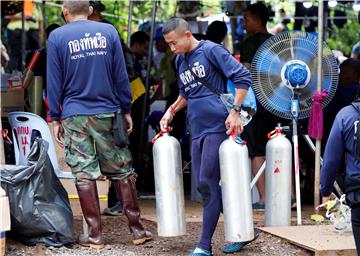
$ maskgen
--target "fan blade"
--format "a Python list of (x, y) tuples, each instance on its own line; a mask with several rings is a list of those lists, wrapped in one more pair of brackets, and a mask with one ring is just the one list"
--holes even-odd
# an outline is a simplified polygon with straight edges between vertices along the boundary
[[(310, 81), (309, 83), (306, 87), (306, 92), (310, 93), (308, 94), (313, 94), (317, 89), (317, 77), (315, 76), (313, 76)], [(330, 78), (327, 77), (323, 77), (322, 82), (322, 89), (326, 89), (327, 91), (331, 86), (331, 82)]]
[(293, 42), (294, 48), (294, 59), (303, 61), (307, 64), (309, 65), (313, 58), (317, 56), (317, 50), (318, 52), (317, 45), (317, 37), (313, 35), (310, 34), (306, 34), (301, 36), (294, 39), (294, 44)]
[(283, 66), (285, 63), (285, 61), (272, 51), (268, 49), (266, 49), (259, 55), (258, 56), (259, 60), (257, 61), (256, 62), (255, 68), (256, 72), (257, 72), (270, 75), (279, 75)]
[(289, 112), (291, 107), (292, 91), (282, 83), (279, 86), (274, 89), (270, 95), (269, 100), (270, 105), (276, 110), (280, 112), (286, 113)]
[(300, 60), (306, 63), (307, 64), (311, 63), (314, 58), (316, 58), (316, 52), (310, 52), (309, 49), (298, 47), (294, 47), (294, 59), (296, 60)]

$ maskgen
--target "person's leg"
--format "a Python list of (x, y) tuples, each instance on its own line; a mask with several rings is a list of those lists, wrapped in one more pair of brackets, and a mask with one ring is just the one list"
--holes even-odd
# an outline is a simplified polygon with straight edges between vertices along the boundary
[[(260, 133), (264, 133), (260, 127), (263, 124), (259, 123), (261, 118), (260, 116), (259, 118), (257, 113), (253, 118), (251, 122), (244, 127), (244, 131), (241, 136), (247, 143), (249, 155), (251, 159), (251, 163), (252, 173), (255, 178), (258, 171), (265, 160), (264, 153), (262, 157), (259, 152), (259, 139)], [(265, 196), (265, 174), (261, 175), (256, 184), (259, 194), (259, 202), (253, 205), (254, 208), (264, 208)]]
[(115, 181), (115, 185), (120, 193), (121, 203), (123, 204), (124, 212), (128, 220), (129, 228), (133, 235), (133, 244), (138, 245), (145, 243), (145, 242), (153, 239), (152, 235), (149, 231), (144, 228), (140, 220), (141, 219), (140, 212), (140, 208), (138, 202), (135, 182), (131, 178), (127, 178), (129, 179)]
[[(263, 205), (265, 202), (265, 177), (264, 172), (259, 178), (256, 184), (259, 194), (259, 199), (258, 203)], [(252, 158), (252, 171), (254, 178), (265, 161), (265, 156), (256, 156)]]
[(198, 188), (202, 196), (203, 206), (203, 221), (201, 238), (198, 247), (207, 251), (211, 251), (211, 240), (216, 227), (222, 206), (221, 193), (221, 189), (219, 185), (220, 178), (219, 151), (220, 144), (227, 138), (227, 134), (208, 134), (203, 140), (201, 148), (201, 162), (199, 172), (199, 181)]
[(130, 230), (133, 235), (133, 243), (136, 245), (141, 244), (152, 239), (152, 235), (149, 231), (145, 230), (140, 221), (140, 209), (138, 203), (136, 188), (136, 174), (131, 165), (132, 161), (131, 153), (127, 147), (121, 148), (115, 145), (112, 133), (111, 134), (112, 128), (113, 115), (99, 115), (91, 118), (88, 127), (95, 141), (96, 150), (100, 161), (101, 172), (108, 177), (111, 178), (119, 194), (121, 202), (123, 206), (124, 212), (128, 220)]
[(88, 174), (84, 173), (77, 176), (76, 184), (75, 184), (79, 197), (80, 203), (82, 210), (84, 218), (88, 226), (88, 235), (79, 235), (78, 241), (80, 245), (97, 249), (100, 249), (104, 247), (104, 244), (102, 236), (102, 232), (101, 217), (96, 180), (91, 180), (91, 178)]
[(35, 29), (30, 29), (30, 30), (26, 32), (27, 41), (26, 42), (26, 50), (38, 50), (40, 48), (39, 37), (39, 30)]
[(351, 215), (352, 229), (355, 241), (356, 247), (359, 256), (360, 252), (360, 207), (356, 207), (358, 208), (352, 208), (351, 211)]
[(119, 193), (118, 193), (116, 188), (114, 184), (115, 183), (111, 181), (111, 183), (108, 194), (108, 207), (104, 209), (103, 213), (106, 215), (113, 216), (119, 216), (122, 214), (123, 210), (119, 197)]
[[(145, 94), (136, 99), (135, 102), (133, 102), (131, 110), (132, 120), (133, 118), (133, 132), (129, 135), (129, 139), (130, 143), (129, 148), (133, 157), (133, 167), (137, 170), (138, 170), (142, 167), (139, 165), (141, 162), (141, 158), (140, 151), (142, 144), (140, 140), (140, 136), (143, 131), (142, 132), (141, 128), (143, 113), (143, 103), (145, 98)], [(141, 175), (143, 171), (139, 172), (138, 171), (139, 175)], [(144, 142), (146, 138), (146, 136), (145, 135), (144, 138)]]
[(191, 141), (191, 148), (190, 152), (191, 156), (191, 184), (192, 188), (191, 189), (191, 200), (199, 202), (202, 202), (201, 195), (198, 189), (198, 184), (201, 160), (201, 141), (200, 139), (196, 139)]
[[(202, 156), (203, 138), (199, 138), (197, 139), (193, 139), (191, 142), (191, 151), (192, 171), (192, 175), (196, 180), (196, 188), (199, 192), (200, 196), (201, 195), (199, 190), (198, 183), (200, 173), (201, 159)], [(211, 255), (211, 253), (209, 249), (207, 249), (196, 247), (191, 254), (191, 256), (207, 256)], [(211, 246), (205, 246), (206, 248), (209, 247), (211, 248)], [(202, 225), (205, 225), (204, 221)]]
[(100, 209), (96, 181), (100, 174), (98, 160), (95, 152), (93, 140), (87, 132), (88, 117), (84, 116), (77, 116), (63, 120), (62, 124), (65, 132), (65, 138), (64, 142), (65, 148), (65, 160), (70, 167), (74, 176), (76, 177), (75, 184), (79, 197), (80, 203), (84, 217), (89, 229), (88, 235), (80, 235), (78, 241), (80, 245), (98, 249), (104, 247), (104, 243), (102, 237), (102, 231)]
[(10, 56), (9, 65), (10, 72), (17, 70), (21, 70), (22, 64), (22, 57), (21, 48), (22, 50), (21, 41), (21, 33), (22, 33), (20, 29), (17, 29), (13, 30), (8, 30), (9, 40), (10, 45), (9, 50), (9, 58)]

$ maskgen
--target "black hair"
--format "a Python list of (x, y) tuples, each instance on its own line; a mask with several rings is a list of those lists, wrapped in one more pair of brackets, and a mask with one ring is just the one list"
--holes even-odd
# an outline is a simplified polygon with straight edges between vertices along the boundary
[(105, 10), (105, 6), (102, 2), (101, 4), (101, 1), (89, 1), (90, 6), (94, 7), (93, 8), (93, 10), (94, 12), (99, 14)]
[(256, 2), (258, 3), (251, 4), (247, 7), (246, 11), (248, 11), (254, 16), (260, 20), (265, 27), (266, 25), (269, 20), (269, 10), (267, 6), (266, 8), (266, 5), (260, 2)]
[(172, 17), (174, 18), (171, 18), (167, 21), (164, 23), (162, 31), (164, 35), (169, 33), (172, 31), (183, 31), (190, 30), (189, 24), (184, 19), (176, 17)]
[(194, 33), (191, 35), (193, 35), (195, 39), (200, 41), (201, 40), (207, 40), (208, 39), (206, 35), (199, 33)]
[(45, 32), (46, 32), (46, 36), (49, 37), (50, 33), (56, 29), (60, 27), (60, 25), (53, 23), (46, 27)]
[(150, 41), (150, 38), (148, 34), (142, 31), (138, 31), (134, 33), (133, 33), (130, 38), (130, 46), (132, 46), (136, 43), (143, 44)]
[(350, 71), (357, 75), (357, 77), (359, 77), (360, 79), (360, 60), (357, 60), (353, 58), (348, 58), (340, 64), (340, 72), (345, 69)]
[(226, 23), (222, 21), (217, 21), (219, 20), (212, 22), (209, 26), (206, 32), (207, 39), (216, 43), (221, 44), (221, 43), (224, 39), (226, 35), (228, 30), (227, 29)]

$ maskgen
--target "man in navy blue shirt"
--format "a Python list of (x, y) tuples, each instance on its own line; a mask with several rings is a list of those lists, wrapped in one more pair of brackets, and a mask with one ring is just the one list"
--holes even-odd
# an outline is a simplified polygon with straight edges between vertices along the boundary
[[(164, 131), (171, 122), (176, 112), (187, 106), (188, 110), (188, 118), (191, 130), (192, 142), (191, 150), (192, 164), (192, 171), (198, 176), (198, 189), (202, 196), (203, 206), (203, 221), (201, 239), (192, 255), (212, 255), (211, 248), (211, 240), (217, 224), (222, 207), (221, 192), (219, 184), (220, 178), (219, 155), (218, 151), (221, 143), (233, 132), (240, 134), (243, 129), (239, 113), (241, 104), (247, 94), (247, 90), (251, 84), (251, 76), (249, 71), (232, 57), (230, 53), (221, 45), (208, 41), (199, 41), (194, 38), (186, 21), (180, 18), (172, 18), (163, 25), (163, 32), (165, 40), (175, 54), (179, 55), (176, 63), (178, 75), (179, 95), (176, 101), (168, 108), (160, 122), (160, 127)], [(226, 81), (230, 80), (235, 84), (236, 92), (233, 108), (229, 114), (217, 94), (198, 81), (194, 74), (198, 77), (205, 79), (214, 87), (221, 91), (225, 90)], [(189, 69), (193, 69), (194, 75)]]
[(339, 111), (344, 107), (350, 104), (355, 100), (357, 95), (357, 91), (360, 90), (360, 61), (355, 59), (349, 58), (340, 64), (339, 83), (336, 91), (334, 96), (328, 106), (324, 110), (324, 126), (323, 145), (325, 146), (332, 126), (336, 116)]
[(360, 248), (360, 129), (360, 97), (357, 98), (357, 109), (355, 106), (356, 102), (342, 109), (337, 115), (334, 122), (326, 145), (323, 165), (321, 171), (320, 188), (323, 198), (323, 202), (328, 201), (329, 197), (333, 190), (333, 185), (335, 180), (342, 170), (345, 170), (345, 183), (346, 201), (351, 208), (351, 219), (353, 232), (358, 252)]
[(89, 227), (88, 235), (80, 235), (79, 240), (80, 245), (99, 249), (104, 247), (101, 224), (100, 211), (96, 183), (96, 179), (102, 174), (113, 180), (120, 194), (125, 214), (129, 222), (129, 227), (133, 235), (133, 244), (141, 244), (152, 239), (152, 234), (144, 229), (140, 221), (140, 211), (137, 200), (136, 187), (136, 174), (131, 165), (132, 160), (131, 155), (127, 147), (121, 148), (115, 144), (112, 133), (114, 112), (121, 108), (128, 128), (128, 133), (132, 132), (132, 120), (130, 115), (131, 103), (131, 93), (122, 49), (117, 31), (112, 25), (86, 20), (92, 9), (87, 1), (64, 1), (63, 14), (67, 24), (57, 29), (50, 35), (48, 43), (47, 66), (47, 84), (51, 118), (55, 137), (58, 143), (65, 146), (65, 159), (75, 177), (75, 183), (84, 217)]

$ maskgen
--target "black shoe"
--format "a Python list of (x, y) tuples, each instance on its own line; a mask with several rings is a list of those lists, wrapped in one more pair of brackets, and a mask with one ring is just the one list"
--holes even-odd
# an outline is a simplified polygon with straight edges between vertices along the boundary
[(114, 206), (110, 208), (106, 208), (104, 209), (104, 213), (105, 215), (116, 216), (120, 216), (122, 214), (123, 210), (122, 205), (121, 206), (120, 202), (117, 202)]

